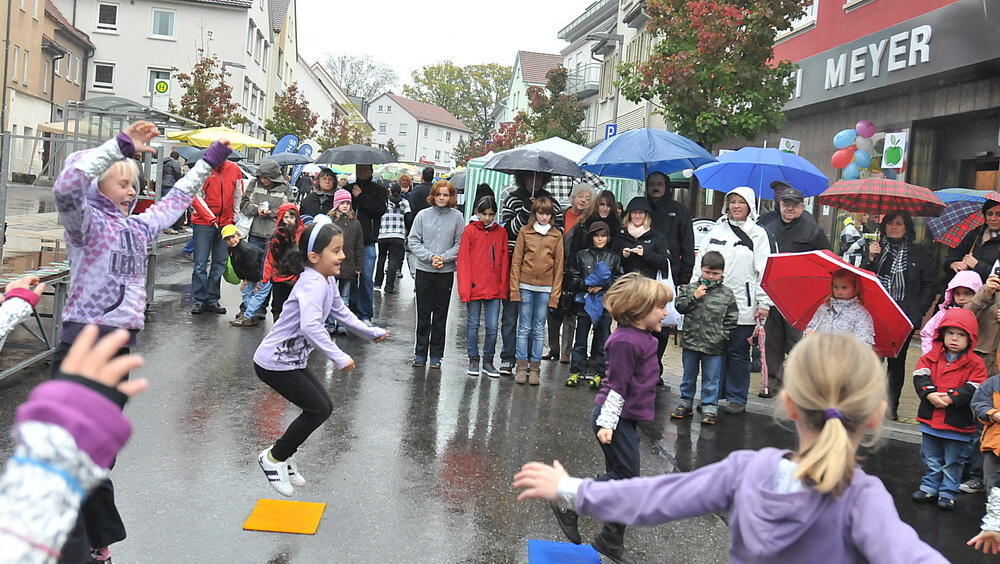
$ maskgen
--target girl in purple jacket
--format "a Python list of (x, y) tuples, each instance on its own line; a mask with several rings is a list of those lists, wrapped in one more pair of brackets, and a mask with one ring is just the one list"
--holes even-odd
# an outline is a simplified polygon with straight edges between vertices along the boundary
[(884, 372), (875, 353), (854, 336), (841, 334), (818, 334), (802, 341), (787, 358), (785, 388), (778, 397), (789, 418), (795, 423), (800, 448), (795, 452), (769, 448), (733, 452), (724, 460), (691, 472), (607, 482), (570, 477), (557, 461), (551, 466), (536, 462), (527, 463), (515, 477), (514, 486), (525, 489), (517, 499), (541, 498), (556, 502), (557, 506), (607, 521), (635, 525), (652, 525), (710, 513), (728, 512), (731, 538), (729, 557), (730, 562), (947, 562), (940, 554), (919, 539), (915, 531), (898, 517), (892, 498), (879, 479), (866, 474), (856, 463), (857, 450), (866, 432), (878, 430), (887, 407)]
[(284, 496), (293, 496), (294, 488), (304, 486), (305, 481), (292, 458), (298, 448), (332, 413), (332, 401), (323, 384), (306, 366), (312, 349), (319, 349), (342, 371), (355, 369), (354, 360), (338, 348), (325, 328), (326, 319), (331, 316), (355, 335), (379, 342), (390, 335), (383, 329), (369, 326), (357, 318), (345, 305), (339, 292), (336, 279), (345, 256), (343, 249), (344, 239), (341, 230), (326, 216), (320, 215), (302, 232), (296, 249), (284, 255), (282, 270), (299, 275), (279, 317), (252, 357), (257, 377), (284, 397), (303, 410), (274, 444), (259, 454), (258, 462), (272, 487)]

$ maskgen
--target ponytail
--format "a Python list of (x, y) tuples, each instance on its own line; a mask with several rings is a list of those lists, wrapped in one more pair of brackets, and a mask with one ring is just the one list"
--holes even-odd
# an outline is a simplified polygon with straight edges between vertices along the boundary
[(879, 360), (869, 347), (853, 336), (842, 334), (816, 334), (806, 338), (795, 347), (787, 359), (785, 392), (797, 408), (803, 425), (819, 434), (811, 446), (799, 452), (800, 459), (794, 476), (818, 492), (839, 495), (851, 481), (856, 463), (855, 436), (878, 411), (884, 409), (886, 393)]

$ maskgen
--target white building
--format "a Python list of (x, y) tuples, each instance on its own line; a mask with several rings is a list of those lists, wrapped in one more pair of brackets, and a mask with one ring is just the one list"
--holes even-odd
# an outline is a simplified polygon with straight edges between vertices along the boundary
[(558, 37), (570, 43), (561, 53), (563, 58), (562, 64), (568, 71), (566, 94), (577, 96), (584, 106), (586, 114), (582, 126), (587, 135), (587, 144), (591, 146), (604, 139), (605, 131), (597, 129), (599, 103), (598, 94), (600, 89), (602, 61), (593, 55), (592, 49), (598, 42), (601, 33), (607, 34), (616, 30), (618, 0), (596, 0), (559, 32)]
[(289, 22), (294, 25), (294, 0), (128, 0), (53, 0), (75, 26), (89, 35), (96, 48), (87, 71), (87, 97), (113, 95), (153, 105), (152, 86), (156, 81), (165, 80), (170, 84), (169, 99), (178, 104), (182, 93), (176, 78), (177, 73), (190, 71), (199, 58), (199, 50), (218, 57), (231, 75), (228, 79), (236, 102), (242, 104), (242, 113), (249, 122), (239, 127), (243, 132), (260, 137), (267, 137), (262, 126), (272, 111), (274, 88), (287, 82), (297, 55), (293, 53), (290, 66), (274, 46), (280, 39), (286, 48), (295, 46), (294, 29), (288, 38), (274, 32), (276, 20), (283, 27)]
[(526, 90), (531, 86), (545, 87), (547, 81), (546, 75), (551, 69), (559, 67), (563, 62), (563, 56), (558, 54), (549, 54), (524, 51), (518, 51), (513, 67), (511, 79), (506, 98), (502, 101), (494, 115), (495, 124), (513, 121), (519, 111), (529, 111), (529, 103)]
[(402, 162), (433, 165), (443, 170), (454, 167), (453, 150), (460, 140), (469, 141), (471, 130), (446, 110), (437, 106), (405, 98), (401, 96), (389, 93), (378, 97), (368, 105), (368, 120), (375, 128), (374, 143), (384, 147), (392, 138)]
[(309, 63), (298, 56), (294, 71), (294, 75), (300, 91), (309, 104), (311, 110), (319, 115), (317, 130), (321, 127), (323, 120), (330, 119), (336, 111), (347, 115), (347, 119), (353, 123), (360, 124), (372, 134), (374, 129), (347, 95), (320, 63)]

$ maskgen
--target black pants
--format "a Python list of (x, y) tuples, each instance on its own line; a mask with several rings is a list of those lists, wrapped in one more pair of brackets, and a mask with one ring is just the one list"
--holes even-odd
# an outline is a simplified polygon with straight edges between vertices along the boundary
[[(610, 444), (599, 443), (605, 457), (606, 469), (605, 473), (596, 477), (594, 481), (606, 481), (638, 477), (640, 470), (640, 438), (635, 420), (620, 418), (612, 436), (612, 440)], [(625, 525), (614, 523), (605, 523), (600, 534), (608, 548), (617, 553), (624, 551), (624, 543)], [(597, 420), (601, 412), (601, 406), (595, 406), (592, 415), (592, 428), (594, 433), (598, 432)]]
[(893, 412), (897, 411), (903, 386), (905, 382), (906, 368), (906, 359), (909, 347), (910, 339), (914, 333), (912, 333), (905, 341), (905, 345), (898, 356), (894, 358), (887, 359), (887, 370), (889, 393), (889, 403), (890, 407)]
[[(59, 563), (76, 564), (89, 561), (90, 547), (99, 548), (109, 546), (126, 538), (126, 531), (121, 517), (115, 505), (113, 484), (109, 478), (101, 482), (90, 491), (81, 506), (78, 518), (63, 547)], [(70, 348), (69, 343), (59, 343), (51, 358), (51, 375), (54, 379), (60, 372), (60, 367)], [(116, 353), (115, 357), (129, 354), (131, 349), (124, 347)], [(115, 467), (113, 460), (111, 468)]]
[(671, 328), (667, 327), (661, 327), (660, 331), (652, 334), (657, 338), (658, 343), (657, 346), (657, 360), (660, 372), (660, 376), (662, 380), (663, 368), (663, 356), (668, 345), (671, 334)]
[(415, 281), (417, 315), (415, 356), (425, 359), (429, 357), (441, 359), (444, 355), (446, 323), (454, 279), (454, 273), (448, 272), (428, 272), (418, 269)]
[(278, 321), (280, 315), (283, 310), (283, 306), (293, 288), (294, 284), (289, 282), (273, 282), (271, 292), (271, 309), (274, 322)]
[(255, 362), (254, 367), (257, 377), (286, 399), (304, 411), (290, 424), (283, 435), (274, 444), (271, 449), (271, 455), (279, 461), (283, 461), (294, 455), (297, 450), (318, 427), (329, 418), (332, 412), (332, 401), (327, 392), (317, 378), (305, 369), (299, 369), (287, 371), (270, 371), (258, 366)]
[(769, 390), (775, 392), (783, 387), (783, 372), (785, 357), (791, 350), (803, 337), (803, 332), (791, 326), (776, 307), (771, 307), (765, 326), (766, 340), (765, 349), (769, 383)]
[[(378, 255), (374, 283), (374, 287), (381, 287), (385, 281), (385, 291), (393, 291), (395, 287), (397, 276), (401, 269), (405, 253), (404, 246), (404, 240), (399, 238), (390, 238), (378, 240)], [(388, 260), (388, 270), (386, 270), (386, 263)]]

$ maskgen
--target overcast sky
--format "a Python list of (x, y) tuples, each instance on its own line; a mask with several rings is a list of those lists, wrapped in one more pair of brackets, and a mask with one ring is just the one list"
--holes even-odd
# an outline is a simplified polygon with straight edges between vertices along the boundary
[[(351, 0), (347, 1), (315, 0), (298, 0), (298, 34), (300, 55), (311, 61), (320, 60), (327, 54), (368, 54), (393, 68), (402, 80), (409, 79), (410, 72), (426, 65), (451, 60), (457, 64), (499, 63), (512, 66), (517, 50), (557, 53), (569, 44), (557, 37), (558, 32), (584, 11), (595, 0)], [(393, 89), (401, 93), (402, 82)]]

